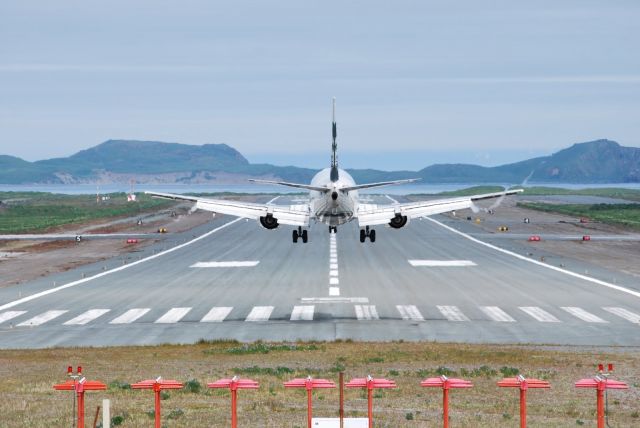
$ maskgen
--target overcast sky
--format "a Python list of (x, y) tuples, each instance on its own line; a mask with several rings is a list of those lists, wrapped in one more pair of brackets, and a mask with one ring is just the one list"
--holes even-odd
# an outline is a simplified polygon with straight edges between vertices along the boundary
[(336, 96), (341, 166), (389, 169), (417, 169), (436, 162), (470, 162), (492, 165), (553, 152), (578, 142), (608, 137), (628, 146), (640, 146), (640, 1), (392, 1), (231, 1), (34, 1), (0, 2), (0, 152), (34, 160), (67, 155), (110, 139), (143, 139), (197, 144), (228, 143), (253, 161), (323, 167), (329, 162), (331, 97)]

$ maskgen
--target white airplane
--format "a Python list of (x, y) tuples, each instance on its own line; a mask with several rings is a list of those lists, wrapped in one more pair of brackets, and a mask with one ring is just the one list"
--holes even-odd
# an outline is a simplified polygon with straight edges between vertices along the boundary
[(475, 208), (474, 201), (497, 198), (522, 192), (521, 189), (493, 193), (416, 202), (381, 205), (359, 203), (358, 190), (361, 189), (413, 182), (419, 179), (410, 179), (362, 184), (358, 185), (346, 171), (338, 167), (336, 138), (337, 130), (335, 119), (335, 98), (333, 98), (333, 109), (332, 134), (333, 136), (331, 166), (318, 172), (308, 184), (261, 180), (249, 180), (258, 183), (275, 184), (309, 190), (309, 203), (284, 206), (285, 205), (262, 204), (186, 196), (177, 194), (150, 192), (145, 193), (159, 198), (192, 201), (196, 203), (194, 208), (228, 215), (257, 220), (265, 229), (274, 229), (282, 225), (298, 226), (293, 230), (292, 237), (295, 244), (300, 238), (304, 244), (308, 241), (308, 228), (312, 220), (328, 224), (330, 233), (337, 233), (337, 227), (350, 221), (357, 220), (360, 227), (360, 242), (365, 243), (367, 236), (371, 242), (375, 242), (376, 236), (373, 226), (388, 224), (392, 228), (398, 229), (404, 227), (410, 219), (438, 214), (468, 208)]

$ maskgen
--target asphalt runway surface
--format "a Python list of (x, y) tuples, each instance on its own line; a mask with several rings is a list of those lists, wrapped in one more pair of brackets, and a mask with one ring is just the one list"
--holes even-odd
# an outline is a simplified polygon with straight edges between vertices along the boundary
[[(432, 219), (415, 220), (398, 230), (378, 226), (376, 243), (359, 243), (357, 222), (339, 227), (337, 235), (329, 235), (326, 225), (313, 225), (309, 231), (309, 243), (292, 243), (290, 226), (267, 231), (254, 221), (222, 217), (187, 232), (167, 235), (166, 240), (123, 256), (0, 290), (0, 348), (40, 348), (58, 346), (94, 346), (192, 343), (201, 339), (274, 340), (418, 340), (473, 343), (522, 343), (606, 346), (640, 346), (640, 285), (635, 277), (592, 267), (567, 257), (549, 264), (540, 262), (539, 252), (533, 257), (527, 242), (471, 236), (474, 226), (463, 220), (434, 215)], [(391, 203), (390, 198), (375, 196), (374, 203)], [(286, 204), (289, 197), (282, 196), (275, 203)]]

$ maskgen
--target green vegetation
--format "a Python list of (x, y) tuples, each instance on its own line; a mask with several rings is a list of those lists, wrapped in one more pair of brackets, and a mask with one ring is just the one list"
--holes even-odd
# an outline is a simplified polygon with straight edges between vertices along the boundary
[(6, 234), (42, 231), (62, 225), (123, 216), (132, 216), (151, 210), (173, 206), (175, 202), (153, 198), (139, 193), (137, 202), (127, 202), (126, 193), (114, 193), (103, 196), (109, 196), (108, 200), (97, 203), (94, 195), (66, 195), (36, 192), (0, 192), (0, 201), (4, 202), (0, 206), (0, 233)]
[(591, 220), (609, 224), (626, 226), (636, 229), (640, 229), (640, 204), (597, 204), (593, 205), (573, 204), (524, 203), (517, 203), (521, 207), (546, 212), (563, 214), (576, 217), (586, 217)]
[(298, 351), (314, 351), (320, 349), (316, 344), (305, 345), (271, 344), (260, 342), (250, 344), (247, 344), (240, 346), (227, 349), (226, 352), (230, 354), (240, 355), (249, 354), (268, 354), (269, 352)]
[(449, 196), (453, 197), (460, 196), (468, 196), (477, 194), (492, 193), (503, 191), (505, 187), (499, 186), (475, 186), (467, 188), (460, 189), (453, 191), (447, 191), (438, 193), (438, 196)]
[(523, 193), (523, 195), (571, 195), (592, 196), (607, 197), (620, 199), (624, 199), (632, 201), (640, 201), (640, 190), (620, 188), (598, 188), (576, 189), (571, 189), (548, 187), (527, 187)]

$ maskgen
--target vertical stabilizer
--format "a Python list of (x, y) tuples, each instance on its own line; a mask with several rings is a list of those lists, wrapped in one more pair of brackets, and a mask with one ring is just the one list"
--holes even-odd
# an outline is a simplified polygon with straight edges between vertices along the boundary
[(332, 121), (332, 146), (331, 169), (330, 178), (332, 182), (338, 181), (339, 177), (338, 169), (337, 156), (337, 145), (336, 141), (337, 135), (337, 127), (335, 117), (335, 97), (333, 98)]

